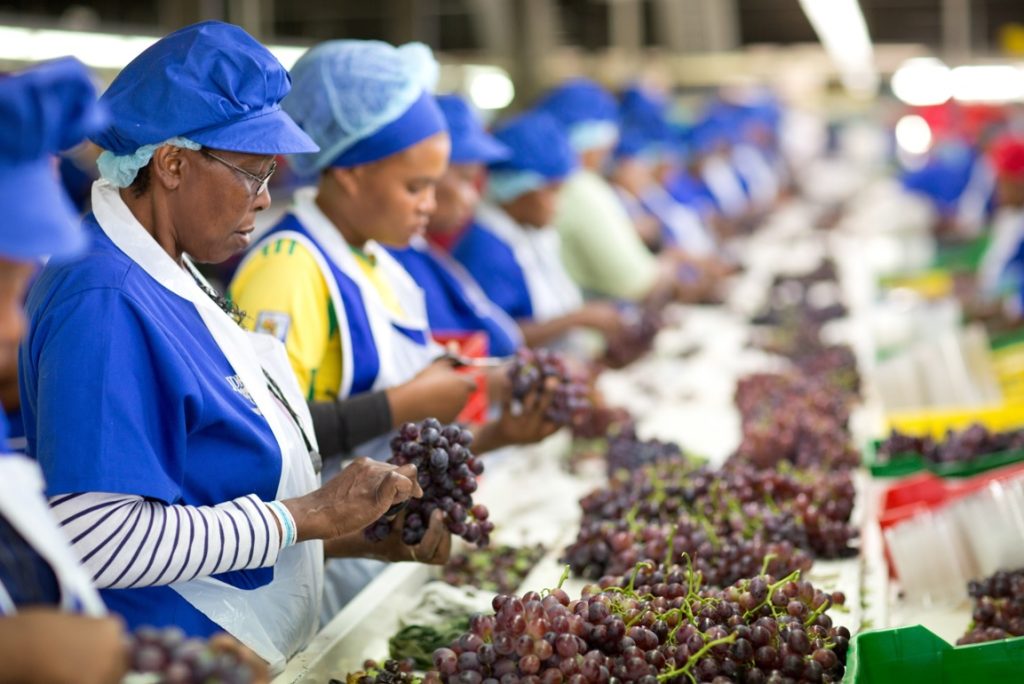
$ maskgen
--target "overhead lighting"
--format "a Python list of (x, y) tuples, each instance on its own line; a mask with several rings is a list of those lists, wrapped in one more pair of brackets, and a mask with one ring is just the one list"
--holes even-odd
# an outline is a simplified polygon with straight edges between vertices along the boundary
[(863, 14), (857, 0), (800, 0), (800, 4), (823, 46), (838, 69), (842, 83), (854, 95), (872, 95), (878, 88), (878, 75), (874, 63), (873, 49)]
[(928, 106), (941, 104), (947, 101), (953, 94), (952, 70), (940, 60), (933, 58), (916, 58), (905, 61), (896, 71), (891, 80), (891, 85), (894, 95), (904, 103), (913, 106)]
[(467, 65), (466, 70), (467, 92), (474, 105), (481, 110), (498, 110), (507, 107), (514, 98), (515, 92), (513, 83), (507, 72), (499, 67), (479, 65)]
[[(101, 69), (121, 69), (159, 38), (155, 36), (127, 35), (108, 33), (0, 26), (0, 60), (29, 63), (44, 61), (66, 56), (73, 56), (92, 68)], [(301, 55), (306, 51), (306, 47), (271, 45), (269, 49), (286, 69), (290, 69)]]
[(951, 83), (953, 97), (962, 102), (976, 102), (999, 103), (1024, 101), (1024, 70), (1010, 65), (987, 65), (983, 66), (962, 66), (954, 68), (951, 75)]
[(895, 126), (895, 135), (897, 144), (901, 150), (911, 155), (922, 155), (930, 149), (933, 137), (929, 126), (925, 119), (918, 115), (908, 115), (901, 118)]

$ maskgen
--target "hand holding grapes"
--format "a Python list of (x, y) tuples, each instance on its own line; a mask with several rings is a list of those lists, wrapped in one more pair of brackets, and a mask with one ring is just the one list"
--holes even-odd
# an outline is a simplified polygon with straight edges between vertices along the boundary
[(547, 376), (542, 383), (530, 389), (520, 401), (513, 396), (510, 384), (503, 399), (501, 415), (497, 420), (485, 425), (479, 430), (476, 440), (480, 453), (510, 445), (536, 443), (546, 438), (558, 430), (561, 424), (551, 418), (551, 407), (562, 384), (559, 378), (552, 376)]
[(390, 562), (411, 561), (434, 565), (442, 565), (447, 562), (451, 551), (451, 534), (445, 525), (444, 512), (440, 509), (435, 509), (429, 516), (428, 523), (421, 539), (414, 544), (406, 544), (403, 539), (407, 513), (403, 512), (391, 522), (390, 531), (383, 540), (368, 540), (362, 531), (342, 538), (328, 541), (325, 545), (325, 552), (328, 557), (361, 557)]
[(313, 539), (333, 539), (361, 530), (386, 513), (393, 506), (424, 494), (418, 482), (416, 466), (411, 464), (399, 466), (378, 462), (362, 457), (355, 460), (320, 488), (302, 497), (284, 501), (295, 519), (298, 541)]
[(608, 301), (592, 301), (585, 304), (579, 312), (583, 325), (600, 333), (607, 337), (614, 337), (621, 333), (624, 325), (620, 311), (616, 305)]
[(251, 674), (251, 684), (270, 684), (270, 673), (266, 662), (236, 639), (228, 634), (220, 633), (210, 637), (208, 644), (211, 650), (217, 653), (229, 655), (247, 668)]
[(128, 656), (123, 623), (117, 618), (96, 618), (64, 613), (48, 609), (28, 609), (0, 619), (0, 681), (48, 684), (114, 684), (120, 682), (128, 667)]

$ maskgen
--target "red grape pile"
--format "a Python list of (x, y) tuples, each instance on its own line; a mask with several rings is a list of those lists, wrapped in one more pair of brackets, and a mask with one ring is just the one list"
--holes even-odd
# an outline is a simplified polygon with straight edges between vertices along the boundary
[(856, 553), (850, 544), (856, 535), (856, 527), (850, 524), (855, 491), (849, 471), (799, 471), (791, 469), (759, 469), (745, 462), (734, 462), (717, 471), (677, 456), (632, 472), (621, 471), (604, 487), (581, 499), (583, 515), (579, 535), (564, 555), (574, 572), (591, 579), (622, 573), (639, 561), (677, 561), (686, 553), (710, 585), (723, 586), (756, 572), (767, 555), (773, 554), (773, 575), (810, 567), (812, 557), (841, 558)]
[(947, 430), (944, 440), (937, 442), (928, 437), (913, 437), (894, 430), (888, 439), (879, 446), (878, 453), (883, 462), (894, 456), (904, 454), (916, 454), (921, 456), (928, 462), (936, 464), (964, 464), (973, 462), (987, 455), (1010, 451), (1018, 451), (1024, 449), (1024, 430), (1016, 430), (1001, 432), (991, 432), (983, 424), (975, 423), (960, 431)]
[[(473, 503), (472, 495), (478, 487), (476, 477), (483, 473), (485, 464), (470, 451), (473, 436), (471, 432), (456, 425), (443, 426), (436, 419), (428, 418), (419, 424), (405, 423), (391, 442), (392, 454), (389, 462), (395, 465), (413, 464), (417, 466), (419, 483), (423, 491), (423, 498), (410, 500), (405, 508), (401, 542), (411, 546), (419, 543), (425, 534), (431, 514), (437, 509), (442, 509), (447, 529), (453, 534), (481, 547), (488, 545), (493, 525), (488, 519), (488, 510), (484, 505)], [(392, 533), (393, 521), (385, 515), (365, 530), (366, 539), (382, 541)]]
[(834, 626), (827, 610), (844, 597), (822, 592), (792, 573), (778, 580), (762, 573), (721, 590), (703, 588), (700, 573), (681, 566), (635, 568), (631, 577), (609, 578), (598, 587), (587, 587), (579, 600), (571, 600), (563, 590), (496, 596), (493, 601), (494, 614), (474, 616), (468, 632), (434, 654), (435, 671), (427, 672), (423, 684), (452, 683), (481, 684), (528, 682), (532, 684), (633, 682), (644, 684), (699, 682), (838, 682), (842, 680), (850, 634), (846, 628)]
[(663, 325), (662, 317), (659, 311), (649, 306), (642, 309), (633, 309), (623, 312), (624, 325), (620, 334), (608, 340), (603, 360), (605, 364), (613, 368), (621, 368), (638, 359), (651, 350), (655, 338)]
[(159, 675), (159, 684), (199, 684), (212, 681), (227, 684), (248, 684), (254, 680), (253, 670), (234, 653), (212, 650), (205, 641), (187, 638), (181, 628), (171, 627), (160, 629), (141, 627), (129, 638), (130, 670), (138, 673)]
[(571, 373), (563, 357), (556, 353), (543, 349), (534, 350), (524, 347), (519, 350), (509, 368), (509, 376), (513, 402), (521, 406), (528, 396), (541, 393), (550, 378), (556, 378), (557, 384), (546, 417), (558, 425), (570, 425), (582, 419), (590, 407), (589, 391), (585, 381)]
[(741, 415), (742, 440), (733, 459), (750, 462), (759, 467), (771, 467), (782, 462), (788, 462), (801, 468), (818, 467), (826, 469), (853, 468), (859, 466), (860, 458), (853, 446), (848, 427), (851, 397), (820, 380), (800, 374), (779, 374), (762, 373), (746, 376), (739, 381), (736, 393), (736, 403)]
[(972, 623), (965, 635), (957, 641), (957, 645), (980, 643), (1018, 636), (1024, 636), (1024, 568), (1013, 571), (1000, 571), (982, 581), (971, 581), (968, 586), (968, 592), (974, 601), (972, 616)]
[(588, 410), (584, 411), (582, 415), (573, 423), (572, 428), (573, 438), (579, 440), (599, 440), (632, 426), (634, 419), (626, 409), (616, 407), (600, 406), (593, 406)]
[(444, 567), (442, 577), (445, 582), (454, 586), (472, 586), (484, 590), (502, 593), (510, 593), (519, 587), (529, 572), (545, 554), (545, 547), (538, 545), (520, 548), (503, 545), (484, 549), (471, 550), (452, 556)]

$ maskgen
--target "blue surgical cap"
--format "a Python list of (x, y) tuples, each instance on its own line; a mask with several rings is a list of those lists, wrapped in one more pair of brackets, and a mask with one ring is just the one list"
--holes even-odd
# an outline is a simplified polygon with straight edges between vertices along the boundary
[(492, 199), (501, 202), (509, 201), (520, 195), (548, 184), (563, 180), (577, 167), (576, 155), (565, 133), (555, 119), (545, 112), (533, 111), (522, 114), (507, 121), (494, 130), (494, 137), (510, 149), (511, 155), (506, 159), (491, 165), (488, 191)]
[(318, 154), (293, 155), (289, 160), (300, 175), (311, 176), (329, 166), (348, 167), (375, 161), (399, 152), (433, 135), (447, 130), (443, 115), (431, 93), (438, 79), (439, 67), (428, 47), (418, 42), (397, 47), (379, 41), (335, 40), (314, 47), (301, 57), (292, 70), (294, 88), (281, 105), (321, 147)]
[(667, 119), (667, 101), (659, 94), (634, 84), (623, 91), (619, 108), (621, 130), (615, 153), (616, 158), (626, 158), (661, 153), (675, 147), (672, 132)]
[(85, 245), (77, 213), (58, 181), (53, 155), (82, 141), (86, 135), (100, 130), (109, 121), (105, 111), (96, 101), (96, 93), (90, 74), (80, 62), (71, 57), (44, 64), (28, 71), (0, 79), (0, 119), (4, 124), (0, 129), (0, 205), (5, 209), (0, 229), (0, 255), (19, 260), (31, 260), (45, 256), (68, 256)]
[(117, 156), (133, 155), (144, 146), (161, 144), (173, 138), (183, 138), (210, 148), (253, 154), (282, 154), (317, 151), (317, 146), (281, 109), (279, 104), (291, 87), (288, 73), (269, 51), (238, 26), (211, 21), (186, 27), (164, 37), (145, 50), (122, 70), (101, 98), (112, 114), (114, 124), (104, 132), (91, 138), (97, 145)]
[(497, 162), (507, 158), (512, 153), (509, 149), (486, 131), (475, 113), (464, 99), (456, 94), (437, 96), (437, 102), (446, 120), (451, 138), (451, 148), (450, 163), (455, 164), (481, 163), (486, 164)]
[(583, 78), (570, 80), (557, 87), (544, 96), (537, 105), (538, 110), (547, 112), (554, 117), (567, 133), (571, 146), (578, 152), (614, 145), (618, 134), (618, 114), (616, 101), (611, 94), (595, 82)]

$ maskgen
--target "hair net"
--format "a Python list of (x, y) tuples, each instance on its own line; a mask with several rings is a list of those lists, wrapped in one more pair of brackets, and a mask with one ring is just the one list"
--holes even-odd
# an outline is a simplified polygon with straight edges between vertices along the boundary
[(380, 41), (334, 40), (315, 46), (300, 58), (291, 71), (292, 89), (281, 106), (320, 147), (319, 153), (294, 155), (289, 160), (300, 175), (311, 175), (325, 168), (350, 147), (374, 134), (403, 115), (427, 92), (434, 90), (440, 69), (429, 47), (421, 43), (411, 43), (398, 47)]
[(115, 155), (109, 151), (102, 152), (97, 159), (97, 163), (101, 176), (115, 186), (120, 188), (129, 187), (136, 177), (139, 170), (147, 165), (158, 148), (165, 145), (169, 145), (192, 150), (198, 150), (202, 147), (199, 143), (180, 137), (175, 137), (160, 143), (144, 145), (132, 154), (126, 155)]
[(487, 195), (491, 200), (499, 204), (507, 203), (526, 193), (543, 187), (555, 181), (533, 171), (519, 170), (509, 170), (493, 171), (488, 175)]

